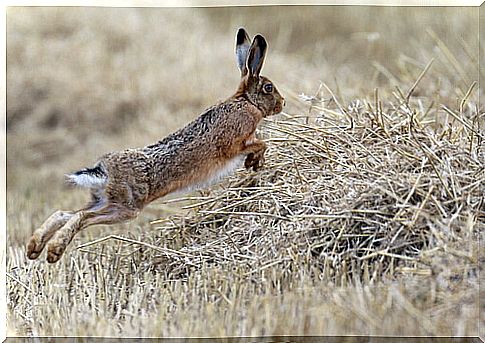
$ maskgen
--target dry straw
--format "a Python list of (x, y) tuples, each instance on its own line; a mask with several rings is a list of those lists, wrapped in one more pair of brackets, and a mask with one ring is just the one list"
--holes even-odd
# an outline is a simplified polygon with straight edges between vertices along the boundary
[[(484, 236), (484, 110), (476, 105), (484, 90), (477, 89), (477, 43), (469, 33), (477, 29), (477, 11), (465, 9), (383, 8), (296, 7), (248, 8), (197, 10), (197, 15), (177, 9), (156, 11), (109, 10), (11, 9), (8, 21), (8, 91), (9, 154), (7, 285), (9, 335), (171, 337), (369, 334), (380, 335), (477, 336), (479, 261), (478, 236)], [(84, 194), (62, 191), (57, 185), (63, 173), (93, 161), (101, 152), (148, 144), (187, 122), (191, 116), (227, 92), (226, 83), (204, 80), (229, 80), (227, 72), (234, 68), (231, 45), (220, 48), (242, 19), (271, 40), (271, 58), (265, 68), (288, 101), (287, 113), (265, 120), (259, 133), (268, 144), (265, 167), (257, 173), (241, 170), (222, 184), (181, 199), (166, 199), (145, 209), (134, 222), (117, 226), (90, 228), (78, 236), (58, 264), (26, 260), (25, 241), (55, 207), (67, 209), (81, 205)], [(194, 53), (182, 54), (174, 31)], [(321, 84), (315, 94), (309, 95), (317, 76), (332, 85)], [(197, 82), (207, 85), (201, 93), (192, 91)], [(174, 78), (174, 70), (184, 70)]]
[(356, 280), (371, 282), (401, 273), (432, 274), (431, 270), (422, 257), (474, 232), (483, 204), (483, 161), (478, 160), (483, 137), (471, 105), (465, 113), (466, 97), (461, 104), (461, 114), (445, 107), (435, 115), (450, 115), (457, 120), (445, 126), (429, 120), (429, 115), (414, 108), (410, 101), (414, 88), (429, 68), (430, 62), (407, 93), (396, 87), (395, 101), (383, 106), (376, 88), (374, 103), (355, 101), (344, 109), (329, 88), (334, 109), (322, 98), (302, 96), (303, 101), (312, 102), (309, 115), (299, 116), (286, 113), (266, 120), (262, 131), (269, 146), (266, 157), (266, 167), (256, 175), (242, 171), (205, 195), (168, 200), (163, 204), (182, 203), (186, 212), (152, 222), (158, 233), (150, 237), (148, 242), (116, 236), (111, 236), (80, 246), (82, 250), (108, 239), (134, 244), (144, 251), (137, 263), (164, 272), (169, 279), (185, 279), (190, 273), (213, 265), (232, 271), (242, 278), (265, 275), (265, 271), (277, 270), (283, 278), (296, 272), (342, 284)]
[[(303, 102), (310, 102), (310, 112), (304, 115), (283, 114), (265, 120), (261, 131), (270, 148), (267, 152), (265, 169), (257, 173), (242, 170), (216, 187), (194, 196), (168, 200), (160, 204), (162, 210), (175, 210), (173, 214), (152, 222), (152, 229), (133, 227), (122, 235), (111, 235), (85, 243), (66, 252), (66, 256), (55, 267), (41, 262), (27, 263), (23, 250), (10, 248), (7, 281), (11, 310), (10, 323), (22, 334), (66, 334), (66, 323), (76, 322), (74, 334), (101, 332), (105, 334), (156, 335), (247, 334), (268, 332), (290, 334), (326, 333), (344, 329), (377, 334), (387, 333), (460, 334), (473, 331), (476, 315), (475, 299), (478, 255), (477, 242), (483, 220), (483, 162), (480, 158), (483, 138), (476, 108), (462, 99), (459, 113), (449, 108), (425, 110), (411, 100), (412, 88), (406, 93), (396, 88), (394, 101), (383, 104), (376, 89), (373, 102), (356, 100), (344, 108), (331, 91), (327, 100), (317, 96), (300, 96)], [(295, 321), (292, 310), (303, 304), (330, 320), (316, 320), (308, 329), (304, 321)], [(261, 302), (268, 305), (266, 319), (276, 312), (283, 326), (259, 322)], [(349, 311), (364, 321), (335, 320), (350, 317)], [(411, 278), (401, 285), (394, 283), (402, 276)], [(395, 316), (389, 317), (387, 307), (391, 303)], [(382, 288), (367, 288), (378, 281)], [(147, 320), (147, 314), (155, 315), (156, 321)], [(245, 310), (255, 315), (244, 319)]]

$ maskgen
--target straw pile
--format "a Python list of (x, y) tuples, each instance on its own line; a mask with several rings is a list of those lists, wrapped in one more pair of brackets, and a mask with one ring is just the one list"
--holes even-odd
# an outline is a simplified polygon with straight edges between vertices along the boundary
[[(285, 114), (265, 120), (261, 132), (268, 145), (265, 168), (257, 173), (241, 171), (204, 195), (164, 201), (164, 205), (182, 202), (187, 212), (152, 222), (156, 230), (139, 240), (112, 236), (80, 246), (84, 252), (88, 246), (113, 238), (135, 245), (139, 253), (135, 264), (164, 273), (168, 280), (184, 280), (192, 272), (213, 266), (239, 277), (257, 280), (268, 275), (279, 282), (302, 274), (341, 284), (353, 280), (376, 281), (399, 272), (430, 275), (433, 271), (426, 259), (440, 248), (450, 252), (453, 242), (475, 235), (483, 198), (483, 163), (479, 157), (483, 135), (480, 131), (477, 111), (462, 100), (460, 114), (446, 107), (426, 110), (410, 100), (413, 88), (405, 95), (398, 88), (394, 94), (396, 101), (383, 105), (376, 90), (374, 103), (356, 100), (344, 109), (328, 88), (330, 99), (301, 95), (301, 101), (310, 103), (310, 112), (303, 116)], [(469, 253), (455, 251), (460, 257)]]
[[(478, 278), (478, 236), (483, 234), (483, 154), (478, 111), (464, 100), (458, 111), (445, 107), (426, 109), (397, 89), (395, 101), (382, 104), (376, 91), (374, 103), (356, 100), (344, 108), (333, 95), (326, 99), (321, 96), (301, 96), (302, 103), (310, 103), (310, 111), (303, 115), (284, 114), (266, 119), (260, 130), (261, 138), (268, 142), (265, 168), (256, 173), (241, 170), (217, 186), (193, 196), (168, 200), (149, 208), (120, 235), (110, 235), (72, 247), (58, 264), (50, 265), (42, 261), (28, 262), (22, 249), (10, 248), (8, 264), (8, 290), (11, 313), (16, 329), (28, 335), (65, 333), (81, 335), (99, 331), (106, 335), (155, 336), (224, 336), (231, 335), (371, 333), (378, 334), (462, 335), (476, 333)], [(171, 214), (153, 222), (150, 229), (145, 216), (154, 211), (160, 216), (161, 210)]]

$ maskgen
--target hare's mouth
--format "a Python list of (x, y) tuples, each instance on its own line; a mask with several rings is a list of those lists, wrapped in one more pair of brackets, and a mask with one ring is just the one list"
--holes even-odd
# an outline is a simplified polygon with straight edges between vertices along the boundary
[(278, 114), (282, 111), (283, 107), (284, 106), (280, 103), (278, 103), (274, 108), (273, 114)]

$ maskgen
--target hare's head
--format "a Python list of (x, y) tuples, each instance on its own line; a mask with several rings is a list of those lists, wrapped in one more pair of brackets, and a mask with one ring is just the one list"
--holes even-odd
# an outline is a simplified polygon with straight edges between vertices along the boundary
[(237, 33), (236, 38), (236, 54), (237, 62), (241, 75), (241, 82), (238, 90), (237, 95), (244, 96), (261, 110), (265, 117), (271, 115), (281, 112), (284, 105), (284, 99), (276, 88), (273, 82), (266, 77), (259, 75), (263, 65), (267, 49), (267, 43), (264, 37), (260, 35), (256, 35), (251, 43), (248, 35), (244, 28), (240, 28)]

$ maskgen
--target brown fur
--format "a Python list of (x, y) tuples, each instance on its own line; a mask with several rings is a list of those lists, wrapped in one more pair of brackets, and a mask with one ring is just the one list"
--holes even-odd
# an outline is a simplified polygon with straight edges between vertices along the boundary
[(170, 193), (192, 188), (199, 188), (216, 181), (232, 168), (240, 160), (244, 159), (244, 166), (248, 169), (258, 170), (263, 165), (266, 143), (255, 138), (255, 132), (258, 124), (264, 117), (280, 112), (284, 104), (284, 100), (270, 80), (259, 75), (265, 56), (267, 44), (263, 36), (257, 35), (250, 44), (248, 35), (244, 29), (239, 29), (236, 38), (236, 56), (241, 75), (241, 81), (235, 94), (223, 102), (208, 109), (187, 126), (152, 145), (141, 148), (109, 153), (100, 158), (94, 168), (87, 168), (69, 176), (71, 182), (91, 189), (92, 201), (79, 211), (57, 211), (45, 221), (41, 227), (35, 231), (27, 246), (27, 256), (31, 259), (36, 259), (47, 244), (47, 261), (51, 263), (58, 261), (73, 238), (79, 231), (90, 225), (119, 223), (136, 217), (147, 204)]

